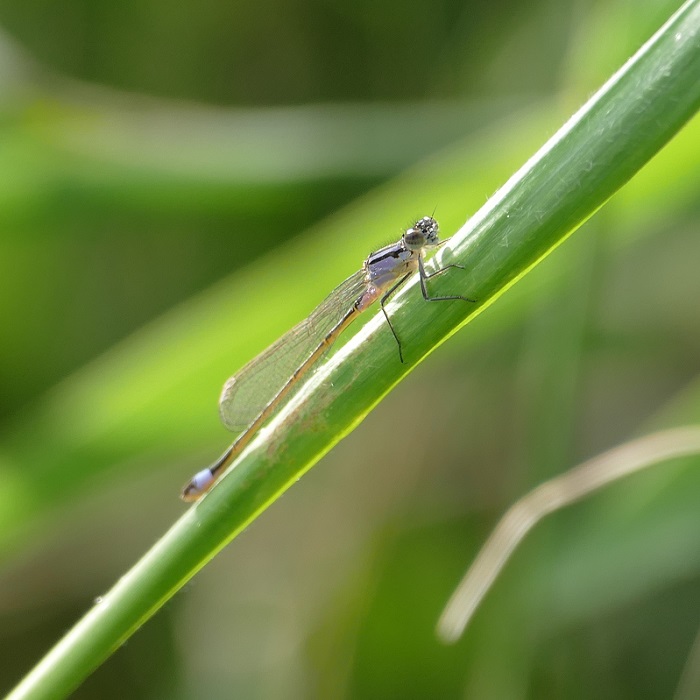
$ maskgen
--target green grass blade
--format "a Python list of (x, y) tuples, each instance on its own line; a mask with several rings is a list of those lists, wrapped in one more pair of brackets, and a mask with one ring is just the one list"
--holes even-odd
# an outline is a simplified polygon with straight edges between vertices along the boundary
[[(14, 698), (57, 698), (68, 694), (214, 555), (360, 421), (415, 364), (500, 295), (599, 208), (693, 116), (700, 103), (700, 1), (694, 0), (686, 3), (652, 39), (472, 218), (439, 255), (441, 263), (464, 263), (466, 271), (454, 270), (435, 281), (435, 293), (447, 293), (456, 288), (479, 300), (477, 308), (462, 302), (425, 304), (413, 283), (396, 298), (390, 309), (407, 350), (408, 366), (398, 365), (395, 345), (381, 318), (376, 316), (308, 381), (301, 392), (257, 439), (232, 471), (208, 497), (187, 512), (42, 661), (9, 697)], [(417, 406), (415, 422), (408, 430), (420, 429), (423, 406)]]

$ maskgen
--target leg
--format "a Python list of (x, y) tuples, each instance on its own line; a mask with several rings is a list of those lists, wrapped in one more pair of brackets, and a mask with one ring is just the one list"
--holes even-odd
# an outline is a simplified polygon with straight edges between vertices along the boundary
[(451, 268), (465, 269), (462, 265), (452, 264), (448, 265), (430, 274), (426, 272), (422, 256), (418, 260), (419, 266), (419, 272), (420, 284), (423, 297), (426, 301), (459, 300), (463, 300), (468, 302), (475, 303), (475, 300), (459, 295), (455, 295), (431, 297), (428, 293), (425, 281), (439, 275)]
[(402, 351), (401, 343), (385, 308), (385, 303), (394, 292), (407, 280), (410, 275), (410, 272), (403, 277), (382, 296), (380, 300), (380, 306), (392, 333), (397, 343), (399, 351), (399, 355), (401, 363), (404, 363)]

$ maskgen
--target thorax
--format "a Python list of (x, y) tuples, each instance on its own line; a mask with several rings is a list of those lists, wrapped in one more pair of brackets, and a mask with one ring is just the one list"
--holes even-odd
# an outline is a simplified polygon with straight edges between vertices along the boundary
[(368, 283), (378, 290), (386, 290), (405, 275), (416, 270), (418, 266), (418, 253), (407, 249), (399, 242), (380, 249), (369, 256), (364, 263)]

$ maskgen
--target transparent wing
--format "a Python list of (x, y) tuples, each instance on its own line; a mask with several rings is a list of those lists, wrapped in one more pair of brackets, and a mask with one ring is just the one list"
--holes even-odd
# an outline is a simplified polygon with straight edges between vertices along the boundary
[(361, 296), (367, 287), (364, 270), (360, 270), (335, 288), (328, 296), (311, 314), (247, 364), (226, 382), (222, 391), (219, 404), (221, 420), (230, 431), (239, 432), (246, 428), (276, 396), (295, 371), (311, 354)]

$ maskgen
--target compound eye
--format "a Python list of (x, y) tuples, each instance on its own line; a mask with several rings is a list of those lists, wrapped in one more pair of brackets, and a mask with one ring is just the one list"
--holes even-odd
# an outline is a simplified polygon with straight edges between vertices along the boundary
[(423, 248), (438, 245), (439, 241), (438, 237), (439, 229), (437, 221), (431, 217), (424, 217), (416, 222), (410, 229), (407, 229), (403, 236), (404, 244), (411, 250), (419, 250)]
[(407, 230), (404, 235), (404, 240), (409, 249), (420, 248), (424, 246), (425, 242), (425, 233), (417, 226), (416, 226)]

